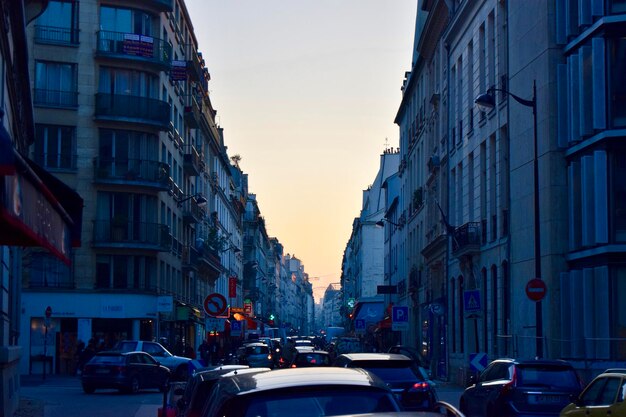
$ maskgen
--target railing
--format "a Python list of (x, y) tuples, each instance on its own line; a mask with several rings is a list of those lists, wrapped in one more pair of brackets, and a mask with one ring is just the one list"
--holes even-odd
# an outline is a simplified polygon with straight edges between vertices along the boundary
[(43, 89), (34, 88), (33, 103), (36, 106), (41, 106), (63, 108), (78, 108), (78, 91), (67, 91)]
[(125, 59), (139, 60), (156, 65), (164, 70), (170, 68), (172, 57), (172, 49), (171, 45), (163, 40), (149, 36), (129, 33), (106, 31), (97, 31), (97, 54), (101, 56), (114, 57)]
[(151, 185), (164, 190), (169, 189), (170, 166), (163, 162), (140, 159), (100, 158), (95, 158), (94, 163), (94, 177), (96, 181), (101, 182), (113, 181), (118, 182), (125, 182), (140, 183), (144, 185)]
[(194, 269), (198, 267), (199, 259), (199, 253), (197, 249), (190, 245), (186, 245), (188, 246), (183, 246), (182, 255), (182, 264), (184, 268)]
[(148, 2), (147, 3), (151, 4), (158, 9), (163, 12), (171, 12), (173, 9), (173, 0), (145, 0)]
[(67, 154), (49, 153), (35, 153), (34, 156), (34, 160), (40, 165), (48, 169), (77, 170), (77, 155), (75, 154), (65, 155)]
[(456, 228), (453, 235), (452, 244), (452, 250), (456, 257), (467, 254), (475, 253), (480, 250), (481, 238), (481, 222), (470, 222)]
[(163, 130), (169, 129), (169, 125), (170, 105), (166, 102), (156, 99), (137, 96), (114, 94), (96, 93), (95, 117), (101, 119), (109, 119), (142, 123), (154, 125)]
[(192, 80), (197, 82), (202, 80), (204, 77), (204, 60), (200, 56), (196, 50), (194, 44), (187, 44), (185, 53), (187, 64), (187, 70), (189, 75)]
[(201, 102), (198, 101), (195, 95), (191, 94), (186, 96), (185, 97), (184, 118), (185, 122), (189, 128), (199, 128), (200, 124), (200, 118), (204, 116), (201, 111)]
[(117, 246), (128, 247), (132, 247), (162, 251), (169, 251), (172, 244), (172, 237), (169, 231), (169, 226), (158, 223), (154, 223), (135, 221), (126, 221), (96, 220), (94, 223), (94, 231), (93, 242), (95, 246), (106, 246), (110, 244)]
[(36, 43), (43, 44), (70, 45), (75, 45), (79, 44), (79, 31), (72, 28), (56, 27), (52, 26), (36, 25), (35, 28), (35, 33), (34, 40)]
[(182, 206), (183, 210), (183, 219), (187, 224), (200, 222), (204, 216), (204, 212), (202, 208), (198, 204), (196, 198), (191, 198), (188, 200), (183, 202)]
[(184, 148), (183, 168), (188, 175), (192, 176), (196, 176), (200, 175), (201, 171), (200, 170), (199, 155), (194, 145), (186, 145)]

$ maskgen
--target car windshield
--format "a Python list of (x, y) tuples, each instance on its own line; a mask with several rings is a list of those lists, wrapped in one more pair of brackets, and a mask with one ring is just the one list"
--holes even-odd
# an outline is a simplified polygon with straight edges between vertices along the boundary
[(97, 355), (91, 359), (90, 363), (95, 364), (107, 364), (120, 365), (125, 363), (127, 357), (120, 355)]
[(246, 347), (246, 354), (251, 355), (269, 354), (269, 348), (266, 346), (248, 346), (250, 347)]
[(518, 366), (516, 370), (517, 386), (546, 386), (564, 388), (580, 388), (579, 383), (574, 369), (566, 367), (546, 366)]
[(308, 390), (304, 392), (290, 392), (266, 393), (252, 397), (245, 406), (245, 413), (239, 414), (248, 417), (278, 417), (294, 415), (294, 410), (298, 410), (298, 417), (314, 417), (369, 413), (374, 412), (390, 412), (397, 411), (395, 404), (388, 394), (384, 392), (365, 390), (347, 390), (343, 391), (331, 390)]
[(414, 380), (423, 380), (422, 374), (419, 370), (418, 366), (411, 361), (401, 360), (356, 360), (351, 362), (349, 366), (355, 368), (357, 367), (365, 369), (374, 373), (386, 381), (399, 380), (405, 380), (409, 379)]

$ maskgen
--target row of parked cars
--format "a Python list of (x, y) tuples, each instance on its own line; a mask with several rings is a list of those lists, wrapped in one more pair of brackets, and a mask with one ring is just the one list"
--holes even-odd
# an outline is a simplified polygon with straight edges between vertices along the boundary
[[(565, 361), (499, 359), (494, 361), (478, 376), (472, 380), (461, 396), (458, 411), (449, 404), (439, 402), (434, 385), (425, 375), (418, 359), (399, 353), (350, 353), (338, 355), (334, 360), (324, 351), (312, 346), (299, 346), (287, 369), (272, 370), (274, 361), (269, 361), (270, 367), (252, 363), (228, 365), (206, 368), (180, 378), (180, 363), (171, 363), (169, 367), (152, 355), (135, 349), (156, 349), (148, 341), (144, 344), (120, 345), (120, 350), (99, 353), (87, 364), (81, 377), (84, 391), (90, 393), (99, 388), (116, 388), (130, 393), (145, 388), (156, 388), (164, 393), (175, 379), (185, 379), (185, 388), (177, 387), (176, 415), (189, 417), (236, 416), (272, 416), (296, 414), (317, 416), (391, 412), (402, 410), (441, 413), (449, 416), (486, 417), (511, 416), (558, 416), (563, 417), (626, 416), (626, 369), (608, 369), (585, 387), (572, 365)], [(168, 353), (160, 357), (167, 360), (174, 356)], [(263, 343), (255, 343), (247, 347), (257, 348)]]

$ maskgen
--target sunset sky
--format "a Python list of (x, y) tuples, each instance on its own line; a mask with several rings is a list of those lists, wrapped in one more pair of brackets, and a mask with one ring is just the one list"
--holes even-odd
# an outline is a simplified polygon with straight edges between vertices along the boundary
[(398, 127), (393, 122), (401, 100), (401, 87), (405, 71), (410, 71), (417, 0), (186, 0), (201, 51), (211, 75), (209, 86), (212, 102), (217, 111), (217, 122), (223, 128), (229, 155), (240, 154), (240, 166), (249, 176), (249, 191), (256, 194), (269, 235), (279, 239), (287, 252), (300, 259), (312, 280), (317, 303), (328, 283), (339, 282), (343, 252), (350, 236), (353, 219), (359, 215), (363, 191), (373, 182), (378, 169), (380, 155), (386, 147), (398, 147)]

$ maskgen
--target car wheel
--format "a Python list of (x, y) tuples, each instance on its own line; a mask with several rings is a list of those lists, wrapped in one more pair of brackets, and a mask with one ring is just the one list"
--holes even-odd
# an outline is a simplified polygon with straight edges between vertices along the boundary
[(95, 387), (91, 386), (93, 385), (83, 384), (82, 387), (84, 392), (88, 394), (91, 394), (95, 392)]

